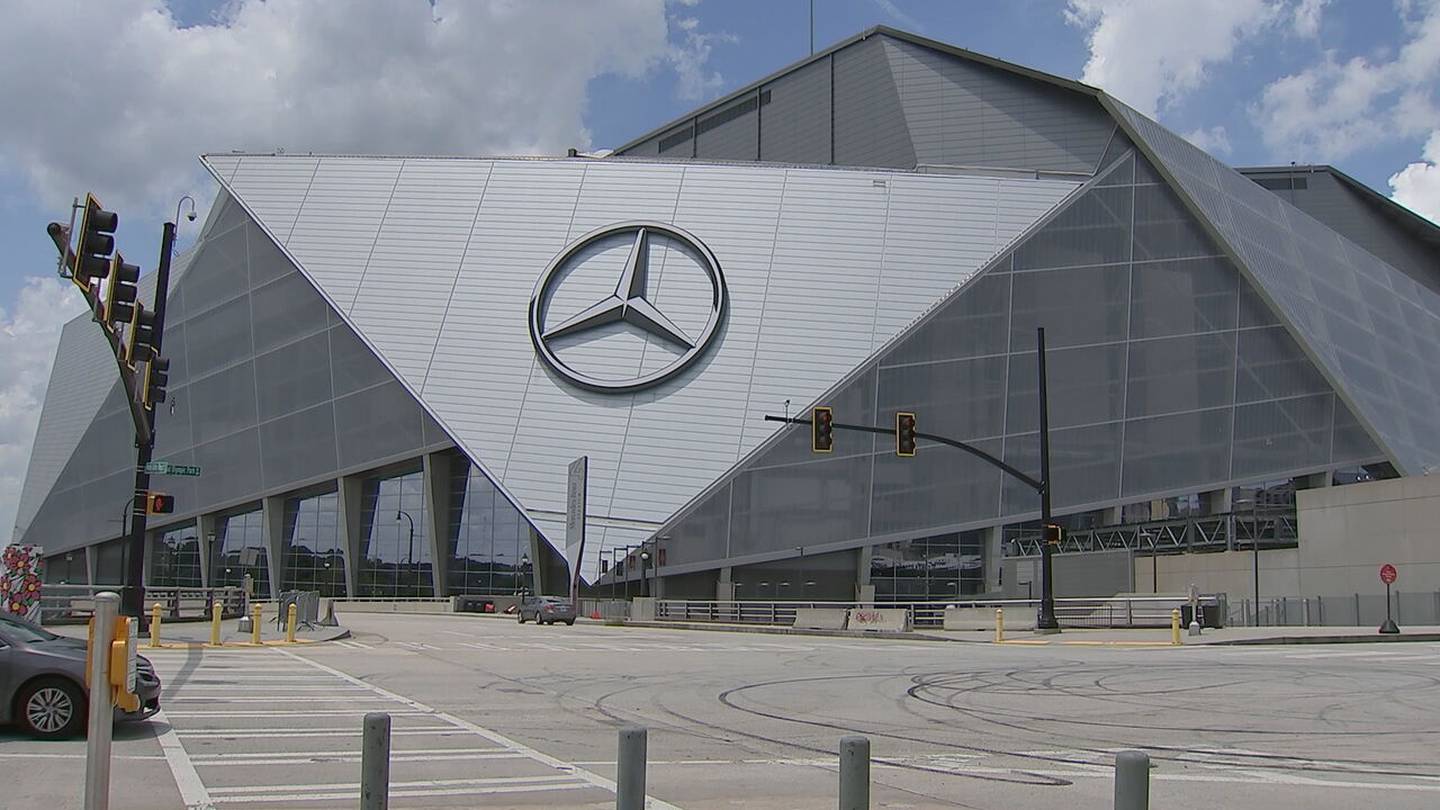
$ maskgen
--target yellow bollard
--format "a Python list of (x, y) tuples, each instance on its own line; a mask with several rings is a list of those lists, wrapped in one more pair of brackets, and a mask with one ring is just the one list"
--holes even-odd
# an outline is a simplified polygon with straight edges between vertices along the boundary
[(212, 602), (212, 616), (210, 644), (213, 646), (221, 646), (221, 628), (222, 606), (219, 602)]
[(289, 643), (295, 643), (295, 639), (297, 620), (297, 607), (293, 602), (288, 606), (286, 640)]
[(253, 645), (261, 645), (261, 618), (262, 610), (260, 605), (257, 604), (252, 607), (252, 626), (251, 641)]
[(997, 608), (995, 612), (995, 643), (1003, 643), (1004, 639), (1004, 613), (1003, 608)]
[(1177, 609), (1173, 609), (1171, 615), (1171, 624), (1172, 636), (1171, 645), (1178, 646), (1182, 645), (1180, 630), (1181, 612)]
[(150, 635), (149, 648), (160, 648), (161, 615), (163, 608), (160, 603), (154, 603), (151, 610), (150, 627)]

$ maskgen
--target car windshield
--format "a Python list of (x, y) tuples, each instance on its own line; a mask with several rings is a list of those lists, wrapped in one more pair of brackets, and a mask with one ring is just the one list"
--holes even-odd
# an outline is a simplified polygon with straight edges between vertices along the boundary
[(12, 616), (0, 615), (0, 633), (18, 643), (32, 643), (55, 640), (61, 637), (29, 622)]

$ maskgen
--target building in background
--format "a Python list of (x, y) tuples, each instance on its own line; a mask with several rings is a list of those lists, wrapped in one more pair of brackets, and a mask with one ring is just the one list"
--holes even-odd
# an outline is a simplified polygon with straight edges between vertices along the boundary
[[(914, 599), (1025, 591), (1025, 582), (1001, 582), (1001, 559), (1033, 548), (1037, 498), (973, 457), (923, 441), (915, 458), (898, 458), (888, 438), (838, 432), (832, 454), (811, 454), (808, 429), (778, 427), (762, 417), (832, 405), (838, 421), (891, 425), (896, 411), (916, 412), (920, 429), (969, 442), (1021, 469), (1038, 470), (1035, 327), (1047, 329), (1055, 507), (1073, 549), (1127, 547), (1142, 554), (1295, 545), (1295, 490), (1428, 472), (1440, 461), (1440, 306), (1436, 228), (1328, 167), (1234, 170), (1097, 89), (882, 27), (843, 42), (664, 126), (603, 158), (502, 159), (212, 153), (202, 160), (222, 189), (196, 246), (175, 269), (165, 343), (172, 360), (170, 402), (158, 413), (156, 459), (201, 466), (201, 477), (155, 479), (178, 499), (174, 521), (152, 531), (146, 567), (151, 585), (236, 583), (248, 572), (263, 591), (310, 587), (332, 595), (407, 597), (563, 589), (567, 464), (589, 456), (587, 546), (580, 572), (603, 591), (636, 583), (643, 546), (650, 592), (703, 598)], [(16, 540), (45, 547), (51, 581), (119, 583), (133, 456), (128, 418), (106, 344), (85, 317), (65, 326), (17, 519)]]

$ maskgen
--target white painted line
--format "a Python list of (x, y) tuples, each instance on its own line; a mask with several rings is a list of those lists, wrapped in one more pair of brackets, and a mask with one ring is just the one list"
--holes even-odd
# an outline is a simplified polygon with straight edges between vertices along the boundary
[(171, 723), (163, 710), (155, 715), (155, 719), (166, 726), (166, 730), (159, 735), (157, 739), (187, 810), (211, 810), (214, 806), (204, 784)]
[[(392, 791), (396, 789), (406, 790), (457, 787), (481, 787), (528, 783), (547, 784), (577, 781), (574, 777), (559, 775), (524, 776), (400, 781), (391, 781), (390, 786)], [(215, 795), (255, 795), (265, 793), (307, 791), (325, 792), (340, 790), (359, 790), (360, 784), (347, 782), (300, 785), (257, 785), (218, 787), (214, 789)]]
[[(353, 717), (363, 717), (367, 710), (319, 710), (315, 711), (286, 712), (282, 711), (269, 712), (265, 711), (240, 711), (208, 712), (200, 711), (168, 712), (168, 716), (175, 718), (198, 718), (202, 719), (224, 717), (249, 718), (284, 718), (348, 716)], [(416, 716), (437, 714), (433, 711), (388, 711), (391, 716)]]
[(463, 646), (481, 650), (492, 651), (507, 651), (506, 648), (501, 647), (490, 644), (475, 642), (459, 642)]
[(464, 638), (469, 638), (474, 636), (470, 633), (464, 633), (456, 631), (441, 629), (439, 632), (447, 634)]
[[(191, 758), (195, 762), (218, 762), (234, 759), (246, 759), (261, 756), (272, 756), (287, 755), (315, 758), (338, 756), (359, 756), (361, 752), (357, 750), (327, 751), (307, 751), (281, 752), (232, 752), (198, 755)], [(454, 748), (391, 750), (392, 755), (454, 754), (469, 753), (512, 753), (507, 749), (496, 747), (478, 747), (476, 748)]]
[[(535, 785), (512, 785), (504, 786), (423, 790), (397, 790), (392, 787), (389, 793), (390, 798), (398, 798), (502, 794), (585, 789), (594, 786), (581, 782)], [(304, 794), (237, 796), (219, 799), (222, 804), (239, 803), (258, 803), (308, 801), (353, 801), (356, 797), (356, 792), (346, 792)], [(646, 806), (650, 808), (657, 807), (651, 799)]]
[[(0, 754), (0, 759), (76, 759), (83, 760), (87, 756), (84, 752), (70, 753), (44, 752), (5, 752)], [(152, 760), (157, 761), (166, 758), (161, 755), (124, 755), (112, 754), (112, 760)]]
[[(428, 710), (436, 717), (471, 731), (499, 745), (524, 754), (537, 761), (563, 772), (568, 772), (589, 783), (613, 794), (616, 790), (615, 782), (592, 772), (564, 762), (496, 732), (456, 716), (435, 710), (427, 705), (361, 680), (344, 672), (283, 649), (276, 649), (278, 653), (310, 665), (361, 686), (418, 710)], [(682, 810), (675, 805), (646, 796), (647, 810)]]
[[(352, 737), (357, 734), (355, 727), (340, 729), (266, 729), (260, 730), (248, 728), (231, 730), (227, 729), (210, 729), (195, 731), (181, 730), (177, 732), (182, 738), (205, 738), (234, 739), (284, 737)], [(468, 735), (470, 732), (447, 725), (392, 729), (391, 736), (433, 736), (442, 737)]]

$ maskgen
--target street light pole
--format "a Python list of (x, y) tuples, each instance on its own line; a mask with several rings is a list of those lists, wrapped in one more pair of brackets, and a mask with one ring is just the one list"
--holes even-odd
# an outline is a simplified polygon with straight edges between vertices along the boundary
[(409, 539), (406, 568), (407, 571), (412, 577), (414, 564), (413, 553), (414, 527), (413, 518), (404, 510), (397, 509), (396, 517), (397, 523), (402, 516), (409, 521)]
[(1041, 522), (1044, 535), (1042, 546), (1042, 593), (1040, 610), (1037, 620), (1037, 630), (1058, 631), (1059, 625), (1055, 613), (1053, 586), (1053, 545), (1050, 541), (1049, 528), (1052, 522), (1051, 503), (1051, 483), (1046, 362), (1045, 333), (1043, 326), (1037, 329), (1037, 354), (1039, 401)]

